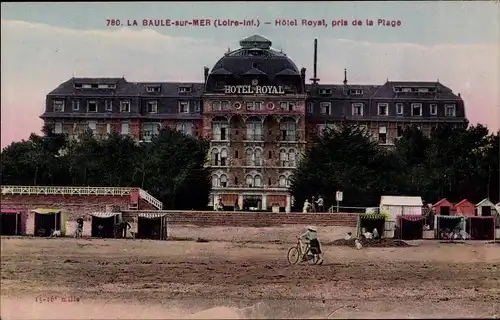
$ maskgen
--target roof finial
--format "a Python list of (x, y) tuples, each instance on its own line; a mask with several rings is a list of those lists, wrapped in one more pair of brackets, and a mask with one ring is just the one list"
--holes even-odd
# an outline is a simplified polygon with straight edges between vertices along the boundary
[(439, 78), (437, 78), (437, 83), (439, 83)]
[(347, 85), (348, 82), (347, 77), (347, 69), (344, 69), (344, 82), (343, 80), (344, 85)]
[(387, 76), (386, 78), (386, 82), (389, 82), (389, 80)]
[(228, 47), (228, 51), (226, 52), (230, 53), (231, 49), (230, 51), (230, 47)]

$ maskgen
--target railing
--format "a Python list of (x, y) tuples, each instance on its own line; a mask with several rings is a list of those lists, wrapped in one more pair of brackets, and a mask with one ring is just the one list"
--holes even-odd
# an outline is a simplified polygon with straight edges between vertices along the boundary
[(147, 192), (139, 188), (115, 187), (79, 187), (57, 186), (1, 186), (1, 194), (4, 195), (59, 195), (69, 195), (88, 196), (92, 195), (99, 196), (125, 196), (129, 195), (134, 191), (139, 191), (139, 197), (159, 209), (162, 210), (162, 203)]
[(139, 189), (139, 194), (140, 198), (141, 198), (148, 202), (154, 206), (159, 210), (162, 210), (162, 202), (155, 198), (147, 192), (142, 189)]

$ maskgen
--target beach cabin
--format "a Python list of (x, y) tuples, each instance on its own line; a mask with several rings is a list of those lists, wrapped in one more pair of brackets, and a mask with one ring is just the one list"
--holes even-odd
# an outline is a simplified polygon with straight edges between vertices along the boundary
[(434, 209), (435, 214), (445, 216), (453, 215), (455, 212), (455, 206), (445, 198), (444, 198), (436, 202), (432, 207), (433, 211)]
[(477, 216), (495, 216), (497, 211), (495, 205), (487, 198), (485, 198), (476, 205), (477, 212)]
[(423, 202), (421, 197), (407, 196), (381, 196), (380, 204), (379, 209), (381, 213), (387, 214), (385, 226), (384, 236), (390, 238), (394, 237), (394, 234), (396, 226), (396, 222), (399, 216), (423, 216)]
[(471, 217), (472, 216), (476, 216), (475, 210), (476, 211), (474, 203), (471, 202), (466, 199), (461, 200), (463, 201), (458, 202), (455, 206), (456, 215), (463, 216)]

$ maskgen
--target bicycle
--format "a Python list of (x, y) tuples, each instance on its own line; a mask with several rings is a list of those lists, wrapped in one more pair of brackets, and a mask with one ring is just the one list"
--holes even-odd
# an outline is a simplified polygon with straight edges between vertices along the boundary
[(295, 265), (299, 262), (304, 262), (306, 261), (314, 265), (319, 263), (320, 259), (319, 254), (312, 252), (309, 244), (304, 245), (300, 239), (298, 239), (297, 244), (289, 249), (287, 254), (287, 258), (290, 265)]
[(82, 236), (83, 232), (81, 228), (77, 227), (77, 228), (74, 234), (74, 238), (82, 238)]

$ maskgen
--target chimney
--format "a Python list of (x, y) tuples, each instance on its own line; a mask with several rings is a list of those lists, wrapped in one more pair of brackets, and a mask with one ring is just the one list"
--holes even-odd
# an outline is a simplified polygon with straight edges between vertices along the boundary
[(204, 67), (204, 81), (206, 82), (208, 78), (209, 70), (209, 68), (208, 67)]
[(313, 78), (309, 79), (311, 80), (313, 84), (317, 84), (318, 83), (320, 79), (317, 78), (317, 39), (315, 39), (314, 42), (314, 53), (313, 70)]
[(306, 74), (306, 68), (301, 68), (300, 72), (301, 74), (302, 86), (305, 93)]
[(347, 77), (347, 69), (344, 69), (344, 77), (343, 84), (346, 85), (347, 85), (348, 82)]

